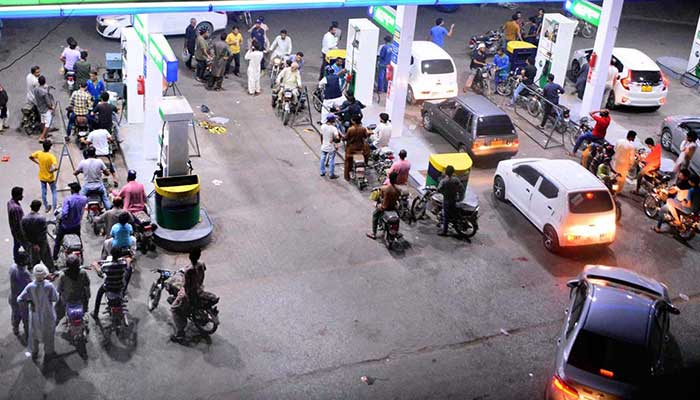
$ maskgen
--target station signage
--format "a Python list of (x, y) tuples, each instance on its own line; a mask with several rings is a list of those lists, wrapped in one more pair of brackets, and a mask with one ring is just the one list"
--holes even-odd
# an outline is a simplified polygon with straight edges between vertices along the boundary
[(368, 9), (369, 16), (374, 22), (393, 35), (395, 33), (396, 15), (396, 10), (389, 6), (370, 6)]
[(589, 1), (583, 0), (567, 0), (564, 7), (574, 16), (598, 28), (602, 12), (602, 7), (599, 6)]

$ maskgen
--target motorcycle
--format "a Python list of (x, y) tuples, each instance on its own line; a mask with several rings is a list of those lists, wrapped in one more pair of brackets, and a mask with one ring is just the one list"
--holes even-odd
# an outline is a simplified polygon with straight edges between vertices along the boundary
[(370, 155), (370, 159), (374, 168), (378, 182), (382, 183), (386, 180), (387, 176), (387, 172), (391, 167), (393, 163), (394, 159), (394, 155), (392, 150), (387, 146), (375, 149)]
[(660, 208), (665, 204), (669, 197), (668, 185), (662, 184), (652, 188), (650, 191), (648, 191), (643, 201), (642, 205), (645, 215), (650, 218), (655, 219), (658, 215)]
[(482, 35), (476, 35), (471, 37), (468, 45), (470, 54), (477, 49), (479, 45), (483, 43), (486, 46), (485, 51), (486, 55), (491, 56), (495, 55), (500, 45), (502, 38), (502, 33), (498, 30), (492, 30), (487, 32)]
[(86, 213), (88, 222), (93, 226), (93, 232), (98, 236), (100, 232), (100, 228), (96, 222), (96, 217), (100, 216), (103, 213), (104, 209), (102, 201), (102, 193), (100, 189), (93, 189), (87, 191), (86, 195), (87, 199)]
[(82, 304), (66, 304), (66, 319), (65, 323), (68, 328), (69, 341), (77, 348), (79, 354), (84, 357), (86, 356), (86, 346), (89, 329), (88, 324), (85, 318), (85, 313)]
[(71, 93), (74, 91), (75, 83), (75, 79), (76, 75), (74, 71), (66, 70), (64, 74), (65, 83), (65, 87), (68, 92)]
[(136, 239), (137, 247), (143, 254), (147, 254), (148, 251), (154, 251), (156, 247), (153, 237), (154, 231), (158, 228), (152, 221), (149, 215), (144, 210), (136, 213), (132, 213), (134, 224), (134, 235)]
[(563, 106), (559, 106), (558, 110), (555, 105), (553, 112), (548, 117), (548, 121), (551, 121), (554, 126), (555, 131), (561, 134), (565, 134), (569, 128), (570, 122), (570, 110)]
[(271, 87), (272, 88), (275, 86), (277, 78), (284, 66), (284, 61), (282, 57), (278, 56), (274, 56), (271, 61), (270, 73)]
[[(673, 233), (677, 238), (685, 242), (692, 240), (697, 233), (700, 233), (700, 215), (686, 212), (682, 209), (676, 209), (678, 215), (679, 221), (675, 221), (669, 212), (663, 216), (665, 222), (670, 226)], [(644, 208), (645, 206), (645, 215), (650, 216), (647, 212), (647, 202), (645, 198)], [(659, 211), (657, 208), (656, 212), (657, 216)], [(661, 190), (662, 194), (665, 190), (663, 189)], [(666, 196), (668, 194), (666, 190)]]
[(476, 94), (486, 95), (490, 93), (490, 83), (492, 80), (492, 73), (493, 65), (489, 64), (478, 68), (471, 86), (471, 88)]
[[(59, 258), (56, 262), (56, 265), (65, 265), (66, 258), (71, 254), (76, 256), (80, 261), (81, 266), (84, 262), (83, 253), (83, 245), (81, 236), (74, 234), (67, 234), (64, 235), (59, 253)], [(61, 208), (60, 204), (54, 212), (55, 220), (47, 220), (47, 232), (50, 238), (54, 241), (60, 223)]]
[(504, 81), (500, 82), (496, 87), (496, 92), (500, 95), (510, 97), (515, 89), (521, 81), (519, 69), (510, 72), (508, 78)]
[[(107, 306), (103, 313), (107, 314), (110, 324), (107, 328), (107, 332), (105, 336), (106, 345), (110, 345), (110, 339), (112, 332), (115, 332), (118, 338), (124, 343), (130, 346), (135, 346), (136, 342), (136, 333), (131, 324), (130, 317), (127, 306), (127, 300), (124, 296), (124, 292), (106, 292), (105, 295), (107, 299)], [(99, 266), (100, 265), (113, 261), (109, 256), (106, 260), (98, 261)], [(100, 278), (104, 278), (104, 274), (99, 268), (96, 272)], [(126, 262), (122, 257), (120, 261)], [(124, 253), (129, 252), (125, 249)]]
[[(478, 230), (478, 214), (479, 208), (477, 196), (469, 196), (472, 198), (465, 197), (465, 199), (457, 203), (455, 210), (455, 214), (449, 223), (459, 236), (470, 238), (474, 236)], [(426, 186), (422, 195), (414, 199), (411, 208), (411, 213), (414, 220), (423, 219), (428, 213), (434, 216), (438, 221), (442, 221), (443, 195), (437, 192), (437, 187), (433, 186)]]
[(321, 112), (323, 107), (323, 102), (325, 98), (324, 92), (320, 86), (317, 86), (312, 96), (312, 100), (314, 109), (318, 112)]
[(351, 155), (352, 159), (352, 168), (350, 172), (350, 177), (353, 182), (359, 189), (361, 192), (368, 185), (368, 181), (366, 175), (366, 169), (363, 152), (358, 152)]
[(643, 189), (647, 195), (653, 193), (655, 189), (660, 188), (667, 188), (669, 183), (673, 177), (672, 173), (664, 173), (660, 171), (656, 171), (650, 175), (646, 175), (641, 181), (640, 189)]
[[(385, 211), (383, 214), (378, 227), (378, 231), (384, 234), (380, 234), (388, 250), (392, 250), (399, 251), (403, 250), (403, 235), (399, 232), (400, 222), (401, 219), (397, 211)], [(377, 204), (381, 204), (381, 197), (377, 195)], [(373, 189), (373, 191), (380, 191), (381, 188), (378, 187)]]
[[(188, 318), (195, 326), (201, 334), (208, 336), (213, 334), (217, 329), (219, 324), (218, 311), (216, 305), (220, 300), (218, 296), (208, 292), (203, 292), (198, 301), (196, 307), (189, 307)], [(169, 296), (167, 300), (169, 304), (173, 303), (181, 287), (173, 281), (184, 283), (184, 271), (180, 270), (176, 272), (164, 269), (155, 269), (151, 271), (157, 273), (158, 277), (149, 290), (148, 308), (150, 312), (157, 308), (160, 300), (162, 291), (165, 289)]]
[(619, 222), (621, 218), (621, 203), (617, 196), (619, 189), (619, 184), (616, 182), (621, 175), (618, 173), (614, 172), (610, 174), (601, 178), (601, 180), (608, 189), (612, 197), (615, 204), (616, 212), (616, 222)]
[(20, 125), (21, 128), (27, 135), (38, 134), (41, 132), (41, 121), (40, 116), (36, 108), (33, 104), (27, 103), (21, 109), (22, 115), (22, 119)]
[[(569, 132), (569, 137), (571, 145), (574, 146), (577, 140), (581, 135), (589, 133), (593, 130), (590, 123), (590, 119), (587, 117), (582, 117), (577, 125), (576, 129), (571, 129)], [(601, 144), (605, 143), (604, 139), (596, 141)]]

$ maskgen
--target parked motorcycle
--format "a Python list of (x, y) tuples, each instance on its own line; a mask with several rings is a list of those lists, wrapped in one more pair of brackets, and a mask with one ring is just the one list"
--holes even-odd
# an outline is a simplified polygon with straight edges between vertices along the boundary
[[(188, 319), (192, 322), (201, 334), (209, 336), (213, 334), (217, 329), (219, 324), (218, 311), (216, 305), (220, 300), (218, 296), (208, 292), (203, 292), (196, 304), (196, 307), (189, 307)], [(180, 270), (176, 272), (164, 269), (155, 269), (151, 271), (158, 274), (156, 281), (150, 286), (148, 303), (149, 311), (153, 311), (158, 306), (161, 296), (162, 291), (165, 289), (169, 296), (167, 303), (172, 304), (182, 286), (176, 283), (184, 283), (184, 271)]]
[(378, 148), (371, 152), (370, 157), (378, 182), (382, 183), (386, 180), (387, 176), (387, 172), (391, 167), (395, 158), (392, 150), (388, 146), (384, 146), (386, 147)]
[(368, 185), (368, 181), (366, 175), (366, 168), (363, 154), (360, 152), (352, 154), (352, 168), (350, 172), (350, 177), (354, 184), (362, 191)]
[(487, 64), (486, 66), (478, 67), (472, 83), (471, 88), (474, 92), (478, 94), (485, 95), (489, 94), (491, 90), (490, 87), (492, 79), (492, 74), (493, 64)]
[(500, 95), (510, 97), (515, 89), (521, 81), (520, 70), (518, 69), (514, 71), (510, 71), (508, 78), (504, 81), (500, 82), (496, 87), (496, 92)]
[(22, 116), (20, 127), (27, 135), (38, 134), (41, 132), (41, 121), (40, 116), (36, 107), (32, 104), (27, 103), (21, 108)]
[(144, 210), (136, 213), (132, 213), (134, 224), (134, 235), (136, 239), (137, 247), (143, 254), (147, 254), (148, 251), (155, 251), (156, 247), (153, 237), (155, 231), (158, 227), (152, 221), (149, 215)]
[(478, 48), (479, 44), (485, 44), (485, 53), (490, 56), (495, 55), (500, 45), (502, 38), (503, 33), (499, 30), (492, 30), (480, 35), (475, 35), (470, 38), (468, 46), (470, 54)]
[[(456, 231), (458, 235), (468, 238), (473, 237), (478, 230), (478, 213), (479, 209), (478, 200), (475, 196), (472, 198), (467, 198), (456, 204), (455, 214), (449, 224)], [(433, 215), (438, 221), (442, 221), (443, 195), (437, 192), (437, 187), (433, 186), (426, 186), (422, 195), (414, 199), (411, 208), (411, 214), (415, 220), (423, 219), (428, 214)]]

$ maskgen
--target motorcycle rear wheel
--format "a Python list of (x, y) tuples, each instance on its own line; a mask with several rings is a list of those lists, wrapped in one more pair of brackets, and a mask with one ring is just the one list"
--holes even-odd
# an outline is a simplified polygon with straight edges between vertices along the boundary
[(318, 112), (321, 112), (323, 105), (322, 99), (321, 99), (315, 94), (313, 95), (312, 96), (312, 101), (314, 109)]
[(539, 100), (535, 99), (531, 99), (528, 103), (527, 107), (528, 111), (529, 114), (534, 117), (538, 117), (541, 114), (542, 110), (542, 106)]
[(205, 324), (201, 325), (193, 319), (192, 320), (197, 329), (204, 335), (208, 336), (213, 334), (217, 330), (219, 323), (218, 316), (212, 314), (211, 310), (201, 311), (207, 314), (207, 320)]
[(467, 218), (463, 218), (463, 220), (456, 223), (453, 226), (458, 235), (466, 238), (470, 238), (474, 236), (478, 229), (478, 225), (475, 221), (471, 221)]
[(282, 118), (283, 124), (284, 126), (288, 125), (290, 120), (291, 114), (291, 112), (287, 110), (285, 110)]
[(150, 291), (149, 292), (149, 296), (148, 305), (149, 311), (153, 311), (158, 306), (161, 295), (162, 290), (157, 283), (154, 282), (151, 287)]
[(418, 220), (423, 218), (425, 216), (427, 207), (427, 199), (425, 196), (421, 196), (415, 198), (412, 203), (411, 208), (411, 214), (414, 220)]
[(647, 194), (644, 200), (642, 205), (646, 216), (653, 219), (657, 217), (659, 211), (660, 205), (657, 199), (651, 194)]
[(511, 86), (505, 82), (501, 82), (497, 85), (496, 90), (498, 94), (506, 97), (511, 96), (513, 90)]

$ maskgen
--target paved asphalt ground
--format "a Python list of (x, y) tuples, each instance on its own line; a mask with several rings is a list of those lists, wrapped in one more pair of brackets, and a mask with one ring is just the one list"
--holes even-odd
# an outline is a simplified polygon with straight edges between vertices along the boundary
[[(61, 358), (44, 371), (24, 356), (23, 349), (8, 327), (0, 330), (0, 398), (28, 399), (539, 399), (552, 372), (555, 339), (569, 295), (565, 283), (587, 264), (604, 264), (630, 268), (666, 282), (682, 313), (672, 318), (671, 367), (667, 386), (681, 393), (671, 398), (698, 399), (697, 375), (700, 370), (700, 274), (697, 239), (685, 246), (668, 236), (653, 233), (636, 197), (622, 197), (624, 211), (616, 242), (603, 251), (575, 251), (557, 257), (543, 250), (539, 233), (511, 206), (495, 202), (490, 193), (493, 166), (476, 166), (469, 183), (481, 200), (480, 230), (470, 243), (436, 236), (433, 222), (401, 227), (412, 247), (403, 254), (394, 254), (365, 237), (373, 204), (351, 184), (318, 178), (317, 137), (308, 132), (286, 128), (271, 114), (267, 89), (256, 99), (244, 94), (245, 79), (228, 79), (223, 93), (208, 92), (183, 69), (179, 86), (192, 105), (207, 104), (216, 115), (232, 118), (227, 135), (200, 134), (203, 156), (192, 161), (202, 180), (202, 201), (216, 224), (213, 242), (205, 251), (207, 289), (221, 295), (221, 325), (209, 344), (201, 342), (183, 346), (168, 342), (172, 320), (165, 304), (151, 314), (145, 309), (146, 291), (155, 277), (149, 268), (185, 266), (187, 257), (162, 251), (140, 258), (131, 286), (130, 311), (137, 321), (138, 345), (128, 349), (118, 343), (107, 349), (101, 345), (102, 333), (92, 325), (86, 362), (59, 336), (56, 341)], [(98, 37), (91, 17), (67, 20), (26, 57), (0, 73), (0, 81), (10, 93), (13, 127), (24, 96), (24, 77), (31, 65), (39, 64), (52, 85), (59, 86), (58, 55), (66, 37), (72, 35), (91, 52), (92, 61), (102, 65), (103, 53), (118, 50), (118, 43)], [(304, 78), (313, 88), (320, 55), (320, 38), (332, 18), (345, 27), (347, 18), (364, 16), (364, 8), (263, 13), (273, 32), (285, 27), (308, 59)], [(688, 56), (694, 26), (625, 18), (619, 30), (618, 45), (639, 47), (654, 58), (663, 55)], [(39, 147), (35, 139), (13, 130), (0, 135), (0, 153), (10, 155), (10, 162), (0, 164), (0, 184), (6, 197), (14, 184), (26, 187), (24, 205), (40, 195), (34, 166), (26, 156)], [(466, 36), (497, 27), (512, 12), (496, 7), (465, 6), (456, 14), (446, 15), (447, 23), (456, 23), (456, 34), (446, 47), (463, 70), (466, 65)], [(654, 136), (663, 116), (698, 110), (698, 95), (673, 82), (668, 104), (657, 112), (614, 112), (613, 119), (645, 136)], [(57, 20), (6, 21), (0, 52), (0, 68), (33, 46)], [(523, 136), (520, 156), (564, 157), (562, 149), (544, 151)], [(420, 8), (416, 38), (421, 38), (439, 14), (431, 8)], [(8, 266), (11, 243), (3, 212), (0, 233), (3, 271)], [(84, 228), (87, 259), (97, 258), (100, 240)], [(410, 107), (408, 124), (420, 129), (418, 107)], [(182, 37), (170, 38), (176, 53), (182, 47)], [(1, 279), (0, 297), (6, 297), (10, 284)], [(0, 321), (9, 321), (9, 309), (0, 307)], [(369, 386), (359, 380), (363, 374), (377, 379)], [(577, 40), (575, 47), (592, 46), (592, 41)], [(99, 279), (91, 272), (94, 293)], [(438, 143), (439, 149), (451, 150), (447, 144)], [(67, 170), (58, 179), (65, 185)]]

